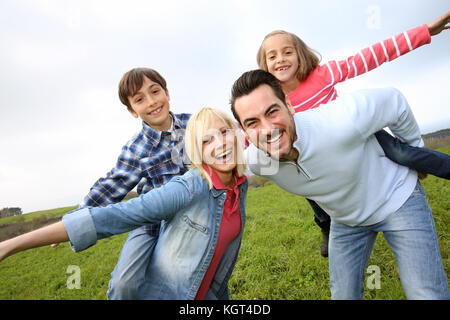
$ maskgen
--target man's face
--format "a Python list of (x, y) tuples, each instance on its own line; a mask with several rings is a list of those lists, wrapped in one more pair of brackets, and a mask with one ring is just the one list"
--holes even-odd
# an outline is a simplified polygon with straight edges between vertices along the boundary
[(260, 86), (247, 95), (237, 98), (234, 105), (236, 113), (239, 117), (242, 127), (247, 134), (252, 143), (262, 150), (270, 154), (274, 159), (285, 160), (292, 158), (293, 150), (292, 146), (296, 138), (295, 126), (293, 116), (295, 112), (287, 100), (287, 105), (277, 97), (270, 86), (265, 84)]

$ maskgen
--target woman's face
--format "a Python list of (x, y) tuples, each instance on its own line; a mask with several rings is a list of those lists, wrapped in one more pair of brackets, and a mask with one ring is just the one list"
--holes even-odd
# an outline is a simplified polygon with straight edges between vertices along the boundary
[(214, 170), (219, 173), (228, 173), (235, 169), (237, 162), (236, 136), (234, 130), (229, 127), (223, 120), (216, 116), (215, 115), (209, 129), (205, 133), (203, 139), (202, 151), (203, 155), (203, 162), (210, 166)]

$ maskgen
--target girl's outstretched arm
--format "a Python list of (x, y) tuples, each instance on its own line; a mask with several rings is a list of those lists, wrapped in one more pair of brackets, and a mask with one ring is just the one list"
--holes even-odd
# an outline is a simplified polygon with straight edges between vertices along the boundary
[(377, 43), (361, 50), (353, 56), (351, 56), (344, 60), (338, 61), (330, 61), (317, 69), (330, 74), (331, 81), (335, 84), (368, 72), (378, 67), (420, 47), (431, 42), (431, 37), (440, 33), (444, 30), (450, 28), (447, 24), (450, 22), (450, 10), (440, 17), (428, 23), (401, 33), (395, 36)]
[(47, 245), (57, 242), (64, 242), (69, 240), (69, 238), (63, 223), (61, 221), (50, 225), (33, 231), (16, 237), (2, 242), (0, 242), (0, 261), (11, 255), (16, 253), (22, 251), (29, 249)]
[(439, 34), (441, 32), (446, 29), (450, 29), (450, 26), (446, 25), (450, 23), (450, 9), (447, 13), (440, 17), (427, 24), (431, 37), (432, 36)]
[(450, 21), (450, 10), (440, 17), (430, 22), (398, 34), (395, 36), (376, 43), (359, 51), (355, 55), (351, 56), (344, 60), (331, 60), (315, 68), (310, 74), (307, 79), (302, 82), (302, 88), (289, 95), (292, 104), (296, 112), (307, 110), (316, 107), (321, 104), (325, 104), (335, 98), (337, 94), (333, 87), (339, 83), (366, 73), (386, 63), (394, 60), (403, 55), (431, 42), (431, 37), (440, 33), (444, 30), (450, 29), (447, 25)]

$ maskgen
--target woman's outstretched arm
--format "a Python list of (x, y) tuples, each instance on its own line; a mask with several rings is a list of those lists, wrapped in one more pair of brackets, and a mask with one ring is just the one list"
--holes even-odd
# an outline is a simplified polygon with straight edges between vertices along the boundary
[(33, 231), (16, 237), (2, 242), (0, 242), (0, 261), (11, 255), (16, 253), (22, 251), (29, 249), (47, 245), (58, 242), (64, 242), (69, 241), (69, 238), (63, 223), (61, 221), (50, 225)]
[(51, 225), (0, 243), (0, 261), (8, 256), (21, 251), (33, 248), (61, 242), (70, 241), (73, 250), (77, 252), (92, 246), (99, 239), (126, 232), (147, 224), (169, 219), (190, 202), (193, 198), (192, 184), (197, 180), (190, 174), (191, 178), (183, 179), (176, 177), (165, 185), (150, 191), (126, 202), (118, 203), (104, 207), (84, 208), (76, 210), (81, 212), (67, 214), (63, 217), (62, 221)]

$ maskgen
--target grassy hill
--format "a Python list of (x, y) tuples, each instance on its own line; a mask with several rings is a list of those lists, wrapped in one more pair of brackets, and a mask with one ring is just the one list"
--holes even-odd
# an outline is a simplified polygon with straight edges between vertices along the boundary
[(450, 146), (450, 129), (445, 129), (423, 135), (422, 136), (426, 148), (437, 149), (443, 147)]
[[(288, 193), (269, 182), (262, 187), (249, 189), (247, 205), (247, 222), (242, 246), (237, 264), (230, 282), (231, 299), (329, 299), (328, 260), (320, 256), (319, 249), (321, 238), (320, 229), (313, 223), (313, 213), (305, 199)], [(30, 250), (10, 257), (0, 264), (0, 299), (105, 299), (109, 279), (127, 235), (126, 234), (99, 241), (95, 246), (75, 255), (66, 243), (55, 248), (47, 247)], [(443, 260), (447, 275), (450, 275), (450, 182), (430, 176), (422, 182), (426, 191), (429, 203), (433, 211)], [(377, 265), (381, 271), (381, 289), (365, 290), (364, 299), (404, 299), (394, 257), (383, 237), (379, 234), (370, 260), (368, 265)], [(70, 275), (66, 269), (71, 265), (79, 266), (81, 273), (81, 289), (68, 289), (66, 283)], [(25, 215), (24, 219), (32, 221), (42, 215), (55, 218), (72, 209), (68, 207)], [(0, 218), (0, 227), (12, 223), (21, 217)], [(450, 154), (450, 146), (439, 150)]]

